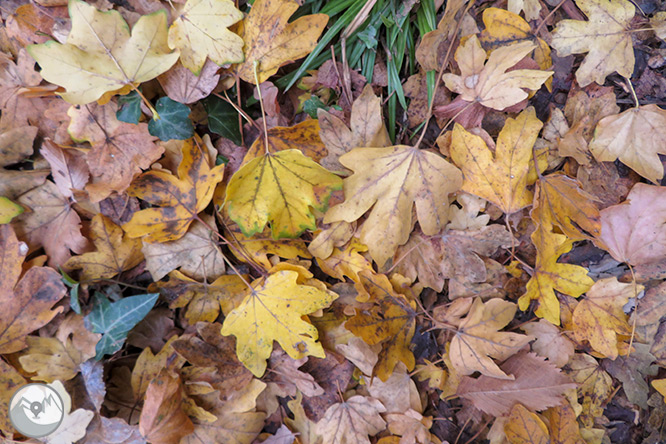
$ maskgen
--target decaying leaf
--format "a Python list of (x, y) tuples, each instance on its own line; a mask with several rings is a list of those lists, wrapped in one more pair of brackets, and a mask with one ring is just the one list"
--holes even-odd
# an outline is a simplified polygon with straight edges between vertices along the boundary
[(369, 215), (361, 228), (360, 240), (369, 247), (370, 254), (381, 268), (395, 252), (397, 247), (407, 242), (413, 223), (412, 210), (414, 206), (422, 231), (427, 235), (434, 235), (443, 229), (448, 220), (449, 194), (458, 190), (462, 182), (461, 172), (441, 157), (433, 153), (406, 146), (396, 146), (384, 148), (358, 148), (340, 157), (340, 163), (355, 173), (344, 181), (345, 202), (329, 209), (324, 218), (325, 223), (340, 221), (354, 222), (370, 209)]
[(604, 84), (606, 76), (616, 71), (624, 77), (630, 78), (634, 69), (634, 57), (632, 41), (630, 33), (630, 22), (636, 12), (633, 4), (626, 0), (577, 0), (576, 4), (585, 14), (590, 21), (570, 20), (563, 20), (558, 23), (552, 37), (551, 45), (557, 51), (559, 56), (566, 56), (572, 54), (588, 53), (580, 67), (576, 72), (576, 78), (579, 85), (586, 86), (594, 81), (600, 85)]
[(532, 339), (528, 336), (515, 333), (498, 331), (512, 320), (517, 308), (513, 303), (498, 299), (492, 299), (484, 304), (480, 298), (476, 298), (466, 317), (462, 320), (454, 337), (451, 341), (449, 356), (454, 369), (462, 375), (469, 375), (477, 371), (490, 378), (506, 380), (513, 380), (515, 376), (504, 372), (491, 358), (501, 361), (506, 359), (515, 353)]
[(550, 439), (547, 426), (539, 416), (525, 408), (522, 404), (515, 404), (509, 413), (508, 420), (504, 425), (504, 430), (507, 438), (511, 443), (550, 444)]
[(67, 102), (83, 105), (97, 100), (105, 93), (153, 79), (170, 68), (178, 60), (179, 52), (170, 50), (167, 44), (167, 15), (165, 10), (141, 17), (134, 26), (131, 34), (128, 26), (118, 11), (101, 12), (94, 7), (81, 0), (69, 0), (69, 11), (72, 22), (72, 29), (67, 38), (67, 43), (63, 44), (52, 41), (42, 44), (29, 46), (28, 50), (42, 68), (41, 74), (47, 81), (64, 87), (68, 91), (61, 95)]
[(286, 0), (259, 0), (254, 3), (250, 13), (242, 23), (240, 35), (244, 42), (245, 61), (238, 68), (238, 73), (243, 80), (255, 84), (255, 68), (257, 73), (258, 83), (262, 83), (278, 71), (278, 67), (303, 57), (311, 52), (317, 44), (317, 40), (329, 18), (324, 14), (315, 14), (303, 16), (289, 23), (288, 20), (298, 7), (296, 1)]
[(487, 56), (475, 34), (468, 39), (456, 49), (455, 59), (460, 68), (460, 75), (449, 73), (444, 74), (443, 79), (450, 90), (460, 94), (464, 101), (470, 103), (477, 103), (486, 107), (498, 110), (502, 110), (518, 103), (527, 98), (529, 94), (523, 89), (536, 90), (551, 76), (553, 72), (528, 69), (509, 70), (538, 46), (534, 42), (526, 41), (508, 46), (503, 46), (493, 51), (486, 62)]
[(187, 140), (182, 149), (183, 156), (178, 169), (178, 177), (163, 171), (151, 171), (143, 174), (132, 183), (128, 193), (160, 207), (144, 209), (134, 214), (131, 220), (122, 226), (125, 231), (131, 238), (142, 237), (144, 242), (163, 242), (177, 240), (183, 236), (192, 222), (198, 218), (198, 214), (211, 202), (215, 186), (223, 179), (224, 165), (210, 167), (206, 153), (191, 140)]

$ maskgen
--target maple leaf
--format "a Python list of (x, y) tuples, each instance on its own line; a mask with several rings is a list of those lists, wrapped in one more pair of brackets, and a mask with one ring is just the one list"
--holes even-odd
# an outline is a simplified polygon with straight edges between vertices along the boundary
[(163, 444), (178, 444), (183, 436), (189, 435), (195, 430), (192, 422), (185, 413), (182, 407), (183, 389), (180, 379), (169, 374), (167, 370), (162, 370), (158, 376), (149, 384), (139, 423), (139, 428), (142, 435), (146, 440)]
[(55, 183), (63, 197), (76, 199), (75, 193), (79, 195), (78, 190), (82, 190), (88, 182), (89, 176), (89, 172), (88, 167), (85, 161), (85, 157), (80, 151), (66, 149), (54, 143), (50, 139), (46, 139), (42, 145), (40, 153), (49, 163), (51, 167), (51, 173)]
[(605, 117), (597, 124), (593, 138), (589, 145), (590, 151), (598, 161), (614, 161), (618, 159), (642, 176), (653, 182), (657, 183), (664, 175), (664, 169), (657, 154), (666, 154), (666, 129), (666, 112), (656, 105), (652, 104), (629, 109), (620, 114)]
[(373, 371), (373, 375), (377, 375), (382, 381), (386, 381), (391, 375), (396, 365), (399, 361), (405, 364), (408, 370), (414, 370), (415, 360), (410, 345), (416, 325), (416, 314), (414, 302), (410, 302), (402, 295), (395, 293), (387, 277), (381, 274), (375, 274), (370, 271), (363, 271), (359, 273), (361, 287), (369, 296), (369, 300), (377, 303), (372, 309), (360, 311), (345, 323), (345, 328), (361, 338), (370, 345), (382, 344), (382, 349), (379, 355), (378, 361)]
[(451, 341), (449, 354), (454, 370), (462, 375), (469, 375), (477, 371), (488, 377), (511, 380), (515, 378), (504, 372), (492, 361), (491, 357), (502, 361), (515, 353), (533, 338), (515, 333), (497, 331), (512, 320), (517, 308), (513, 303), (498, 299), (492, 299), (484, 303), (480, 298), (475, 298), (468, 314), (461, 322), (455, 335)]
[(192, 326), (201, 321), (212, 322), (217, 318), (221, 310), (228, 314), (241, 300), (242, 294), (246, 288), (241, 278), (235, 275), (223, 275), (219, 277), (212, 283), (200, 283), (177, 271), (169, 273), (169, 282), (158, 282), (157, 285), (163, 298), (166, 299), (171, 309), (187, 307), (185, 311), (185, 317)]
[(74, 104), (87, 104), (100, 98), (103, 94), (150, 80), (168, 70), (177, 60), (179, 56), (178, 51), (172, 52), (167, 45), (167, 15), (164, 9), (153, 14), (140, 17), (134, 26), (131, 35), (127, 24), (118, 11), (113, 10), (102, 12), (80, 0), (69, 0), (69, 11), (72, 22), (72, 28), (67, 38), (67, 43), (63, 44), (52, 41), (43, 44), (27, 46), (28, 52), (42, 67), (41, 75), (45, 80), (63, 87), (68, 91), (60, 95), (67, 101)]
[(583, 87), (593, 82), (603, 85), (607, 75), (615, 72), (627, 78), (631, 78), (634, 68), (634, 54), (629, 25), (635, 13), (635, 6), (627, 0), (577, 0), (576, 4), (589, 19), (589, 21), (571, 20), (561, 20), (557, 25), (552, 36), (551, 45), (558, 53), (561, 58), (573, 54), (588, 53), (581, 65), (576, 72), (576, 79), (579, 85)]
[(507, 230), (499, 225), (491, 225), (475, 230), (448, 230), (441, 234), (433, 237), (428, 237), (417, 231), (411, 234), (409, 241), (403, 246), (399, 247), (394, 258), (395, 270), (399, 273), (413, 280), (418, 277), (420, 283), (439, 292), (443, 289), (445, 279), (454, 279), (472, 282), (484, 282), (487, 275), (486, 266), (480, 256), (490, 256), (495, 253), (498, 248), (507, 248), (511, 246), (511, 237)]
[(584, 240), (599, 236), (601, 229), (599, 210), (595, 203), (596, 199), (588, 193), (582, 190), (579, 183), (563, 174), (556, 173), (540, 178), (537, 184), (536, 201), (536, 206), (540, 209), (538, 213), (538, 221), (546, 227), (557, 226), (571, 240)]
[(325, 259), (317, 259), (317, 262), (323, 272), (339, 280), (344, 281), (346, 275), (354, 282), (360, 282), (359, 273), (364, 270), (373, 271), (371, 262), (359, 253), (367, 251), (367, 247), (354, 238), (352, 238), (348, 245), (342, 249), (334, 248), (331, 254)]
[(361, 94), (352, 104), (349, 129), (341, 119), (321, 108), (317, 111), (317, 117), (320, 127), (319, 134), (328, 151), (328, 155), (320, 161), (324, 167), (333, 170), (345, 170), (338, 160), (339, 157), (355, 148), (362, 147), (382, 147), (391, 145), (382, 117), (381, 106), (381, 98), (375, 96), (371, 85), (366, 85)]
[(74, 347), (71, 340), (67, 340), (64, 344), (56, 338), (39, 337), (27, 336), (26, 341), (28, 346), (23, 355), (19, 357), (19, 361), (25, 371), (37, 373), (31, 378), (34, 380), (52, 382), (56, 380), (67, 381), (74, 378), (78, 373), (78, 368), (81, 363), (95, 354), (84, 357), (80, 351)]
[(586, 441), (582, 438), (579, 425), (576, 419), (576, 414), (571, 406), (565, 403), (561, 406), (550, 408), (541, 414), (548, 420), (550, 436), (552, 444), (584, 444)]
[(216, 64), (210, 61), (206, 61), (198, 76), (194, 74), (188, 69), (181, 64), (179, 62), (166, 72), (160, 75), (157, 79), (164, 90), (168, 97), (175, 101), (185, 104), (189, 104), (194, 103), (208, 96), (219, 83), (220, 75), (216, 72), (220, 69)]
[(102, 106), (97, 104), (70, 107), (68, 114), (71, 119), (67, 131), (74, 140), (89, 142), (93, 148), (85, 157), (94, 180), (87, 188), (92, 200), (96, 202), (105, 198), (113, 191), (121, 192), (126, 190), (136, 175), (140, 173), (161, 157), (164, 149), (155, 143), (156, 138), (149, 134), (145, 122), (135, 125), (117, 121), (115, 106), (111, 103)]
[(130, 221), (122, 226), (129, 237), (143, 237), (143, 241), (148, 243), (172, 241), (183, 237), (191, 223), (198, 218), (198, 213), (204, 210), (211, 201), (215, 187), (223, 179), (224, 165), (210, 167), (206, 154), (190, 139), (183, 144), (182, 151), (183, 156), (178, 168), (178, 177), (163, 171), (150, 171), (143, 174), (136, 179), (128, 190), (129, 194), (140, 198), (161, 208), (148, 208), (135, 213)]
[(131, 239), (125, 235), (121, 229), (108, 218), (100, 213), (93, 217), (91, 224), (91, 239), (95, 244), (97, 251), (86, 253), (71, 258), (63, 265), (66, 270), (81, 269), (80, 280), (89, 280), (110, 278), (139, 264), (143, 259), (143, 255), (140, 250), (141, 246), (141, 241), (137, 239)]
[(393, 256), (398, 246), (407, 242), (413, 225), (412, 208), (416, 206), (416, 212), (422, 231), (429, 236), (441, 231), (448, 221), (449, 195), (460, 188), (462, 177), (460, 171), (437, 154), (411, 147), (399, 145), (385, 148), (357, 148), (339, 158), (342, 165), (353, 170), (354, 174), (344, 180), (345, 202), (329, 209), (324, 218), (325, 224), (339, 221), (354, 222), (370, 209), (369, 214), (361, 229), (360, 241), (369, 247), (370, 254), (380, 268)]
[(230, 0), (188, 0), (185, 5), (176, 10), (176, 17), (169, 29), (168, 36), (169, 47), (180, 49), (180, 60), (182, 65), (198, 76), (205, 63), (207, 57), (218, 65), (243, 62), (243, 39), (226, 28), (243, 19), (243, 15)]
[(146, 266), (154, 281), (158, 281), (175, 269), (179, 268), (182, 273), (196, 279), (215, 279), (225, 272), (224, 258), (216, 239), (209, 227), (214, 226), (214, 218), (201, 215), (202, 219), (207, 225), (199, 221), (195, 220), (184, 235), (180, 239), (170, 242), (144, 243), (142, 250), (146, 260)]
[(326, 307), (337, 297), (334, 293), (306, 285), (297, 285), (298, 273), (290, 270), (283, 270), (270, 275), (266, 278), (261, 278), (252, 283), (252, 288), (239, 306), (226, 316), (222, 329), (222, 335), (236, 335), (238, 357), (255, 376), (260, 377), (266, 369), (266, 359), (270, 356), (273, 346), (273, 340), (277, 341), (290, 357), (297, 359), (307, 356), (325, 357), (322, 346), (317, 342), (318, 332), (316, 328), (303, 319), (304, 316)]
[(433, 442), (429, 430), (432, 426), (432, 417), (424, 417), (418, 412), (410, 409), (401, 414), (391, 413), (386, 415), (386, 419), (388, 423), (388, 428), (391, 433), (402, 436), (400, 443), (413, 443), (428, 444)]
[(269, 255), (274, 255), (288, 259), (294, 259), (298, 257), (308, 258), (312, 258), (312, 256), (306, 247), (305, 243), (302, 239), (298, 238), (273, 239), (271, 235), (268, 227), (259, 235), (248, 237), (243, 234), (237, 225), (230, 222), (227, 227), (232, 236), (230, 236), (238, 249), (232, 249), (232, 253), (241, 261), (246, 262), (250, 259), (254, 261), (268, 269), (273, 268), (273, 263), (269, 260)]
[[(275, 73), (282, 66), (307, 55), (316, 47), (318, 38), (328, 21), (328, 16), (324, 14), (313, 14), (300, 17), (289, 23), (289, 18), (298, 8), (297, 2), (289, 0), (259, 0), (253, 4), (249, 14), (242, 23), (238, 32), (245, 44), (244, 49), (245, 61), (237, 67), (239, 76), (244, 80), (253, 84), (262, 83)], [(255, 70), (258, 79), (255, 81)]]
[(641, 265), (660, 262), (666, 259), (666, 233), (663, 228), (666, 223), (666, 195), (663, 187), (653, 186), (637, 183), (631, 190), (624, 203), (606, 208), (601, 213), (601, 222), (602, 226), (600, 240), (606, 244), (607, 250), (616, 260), (634, 265)]
[(2, 112), (0, 119), (0, 129), (7, 130), (24, 126), (30, 123), (38, 125), (45, 107), (40, 101), (26, 97), (21, 92), (26, 88), (35, 87), (41, 83), (42, 79), (41, 75), (34, 70), (34, 61), (24, 49), (20, 49), (15, 63), (5, 53), (0, 53), (0, 108)]
[(574, 334), (579, 341), (587, 340), (594, 350), (612, 359), (617, 358), (619, 353), (617, 335), (629, 336), (632, 334), (632, 329), (627, 320), (627, 316), (624, 312), (623, 307), (631, 298), (636, 296), (643, 290), (643, 286), (633, 283), (621, 283), (614, 277), (599, 280), (590, 288), (585, 297), (576, 307), (573, 314)]
[(504, 425), (504, 431), (510, 443), (550, 444), (550, 439), (548, 429), (546, 425), (537, 414), (531, 412), (520, 403), (514, 405), (509, 414), (507, 422)]
[(564, 366), (574, 354), (575, 347), (573, 342), (564, 335), (562, 335), (559, 328), (545, 319), (542, 319), (537, 322), (532, 322), (524, 325), (520, 328), (531, 336), (536, 338), (536, 342), (532, 343), (531, 347), (538, 355), (546, 358), (559, 368)]
[(442, 77), (448, 89), (459, 94), (464, 102), (474, 102), (486, 107), (501, 111), (520, 102), (528, 97), (528, 93), (523, 89), (536, 90), (553, 74), (552, 72), (526, 69), (507, 70), (515, 65), (538, 46), (534, 43), (527, 41), (512, 45), (500, 47), (492, 52), (486, 61), (486, 54), (475, 34), (468, 39), (456, 50), (455, 59), (460, 68), (461, 75), (446, 73)]
[(595, 422), (595, 419), (603, 415), (604, 411), (604, 407), (610, 395), (614, 389), (614, 382), (610, 376), (599, 364), (592, 356), (585, 354), (575, 354), (567, 365), (568, 370), (567, 372), (578, 385), (578, 394), (583, 397), (583, 411), (580, 417), (582, 424), (589, 427)]
[(510, 380), (506, 378), (500, 379), (482, 374), (477, 380), (467, 376), (463, 377), (458, 388), (457, 394), (461, 397), (471, 400), (475, 407), (489, 414), (496, 416), (502, 416), (507, 414), (515, 403), (520, 403), (532, 410), (540, 410), (559, 405), (564, 401), (563, 391), (577, 387), (569, 378), (553, 365), (533, 353), (527, 352), (522, 352), (507, 359), (501, 366), (503, 372), (513, 375), (514, 379)]
[[(484, 10), (482, 18), (486, 29), (479, 36), (479, 40), (486, 49), (495, 50), (504, 46), (519, 43), (526, 41), (538, 44), (534, 50), (534, 58), (541, 69), (546, 70), (552, 66), (551, 51), (547, 43), (533, 33), (528, 22), (519, 16), (517, 11), (507, 10), (492, 7)], [(531, 5), (533, 0), (511, 0), (509, 4), (520, 2)], [(528, 17), (526, 11), (526, 16), (527, 20), (533, 20)], [(537, 8), (541, 9), (540, 4)]]
[(44, 184), (22, 195), (17, 201), (24, 207), (32, 210), (24, 213), (18, 218), (14, 220), (14, 226), (18, 234), (27, 240), (29, 246), (33, 249), (42, 246), (49, 257), (49, 264), (55, 266), (64, 264), (70, 256), (70, 249), (77, 253), (82, 253), (88, 245), (88, 240), (80, 234), (81, 221), (79, 216), (73, 208), (71, 202), (62, 196), (53, 182), (47, 181)]
[(19, 277), (22, 271), (21, 266), (27, 253), (27, 246), (18, 240), (12, 229), (9, 225), (0, 225), (0, 251), (2, 255), (0, 262), (0, 301), (4, 309), (0, 312), (0, 353), (5, 354), (16, 352), (27, 346), (25, 336), (35, 330), (40, 328), (50, 322), (63, 308), (50, 309), (65, 295), (65, 288), (57, 272), (52, 269), (44, 267), (31, 267), (19, 282)]
[(386, 424), (379, 414), (386, 411), (381, 402), (373, 398), (356, 395), (343, 402), (334, 404), (328, 408), (324, 416), (316, 424), (316, 433), (323, 437), (323, 444), (343, 444), (347, 443), (370, 444), (369, 435), (373, 436), (385, 429)]
[(328, 205), (328, 199), (332, 190), (341, 188), (341, 179), (325, 169), (296, 149), (281, 150), (275, 154), (269, 153), (251, 160), (240, 168), (231, 178), (227, 186), (226, 194), (227, 210), (230, 218), (236, 222), (247, 237), (262, 231), (270, 221), (273, 238), (288, 237), (299, 237), (306, 229), (315, 229), (315, 219), (310, 206), (324, 212)]
[(498, 138), (494, 153), (489, 149), (482, 138), (467, 131), (459, 124), (454, 126), (450, 151), (452, 159), (463, 171), (464, 179), (462, 189), (472, 194), (482, 197), (498, 206), (504, 213), (511, 214), (532, 203), (533, 197), (532, 192), (527, 189), (528, 181), (528, 174), (532, 160), (532, 148), (543, 125), (536, 115), (534, 108), (529, 107), (515, 119), (508, 119)]
[(300, 151), (307, 157), (317, 162), (324, 158), (327, 154), (326, 146), (322, 142), (319, 136), (320, 128), (319, 121), (314, 119), (309, 119), (289, 127), (278, 126), (269, 128), (265, 137), (258, 137), (246, 152), (241, 165), (245, 165), (253, 159), (260, 157), (268, 153), (273, 154), (283, 151), (292, 149), (296, 149)]

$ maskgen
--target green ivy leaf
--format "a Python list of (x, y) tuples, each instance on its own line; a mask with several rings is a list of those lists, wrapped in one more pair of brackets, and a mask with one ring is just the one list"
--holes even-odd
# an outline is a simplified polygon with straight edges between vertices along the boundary
[(191, 120), (189, 119), (190, 109), (185, 105), (175, 101), (166, 96), (160, 98), (157, 102), (155, 108), (159, 115), (159, 119), (153, 118), (148, 125), (148, 129), (150, 134), (157, 137), (162, 141), (166, 141), (174, 139), (179, 140), (186, 140), (194, 135), (194, 129)]
[(83, 320), (87, 329), (95, 333), (102, 333), (102, 337), (96, 346), (96, 359), (101, 360), (105, 354), (112, 354), (120, 350), (126, 339), (128, 332), (150, 312), (160, 294), (156, 293), (126, 297), (116, 302), (110, 302), (103, 294), (96, 292), (94, 296), (94, 308)]
[(328, 109), (325, 103), (321, 101), (319, 97), (313, 94), (309, 99), (303, 102), (302, 110), (312, 117), (313, 119), (317, 119), (317, 113), (318, 109), (323, 109), (327, 111)]
[(120, 106), (116, 113), (116, 118), (120, 121), (133, 124), (137, 124), (141, 116), (141, 98), (137, 91), (133, 91), (126, 95), (118, 97), (118, 102)]
[(209, 129), (214, 133), (231, 140), (237, 145), (242, 145), (241, 135), (238, 118), (238, 112), (228, 103), (223, 100), (213, 96), (206, 99), (203, 103), (208, 116)]

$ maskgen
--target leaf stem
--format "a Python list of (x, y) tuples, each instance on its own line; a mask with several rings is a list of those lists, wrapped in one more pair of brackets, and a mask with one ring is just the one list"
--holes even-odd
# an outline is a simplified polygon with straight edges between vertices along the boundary
[(255, 79), (257, 91), (259, 99), (262, 116), (263, 127), (264, 131), (265, 147), (265, 151), (266, 155), (270, 154), (268, 150), (268, 136), (266, 120), (265, 110), (264, 108), (262, 94), (259, 81), (257, 70), (259, 64), (259, 60), (255, 60), (253, 64), (253, 72)]
[(625, 80), (632, 94), (634, 100), (635, 106), (635, 108), (639, 108), (639, 101), (636, 93), (632, 83), (630, 79), (625, 77)]
[(159, 120), (160, 118), (159, 114), (153, 106), (151, 102), (143, 95), (139, 88), (131, 84), (132, 88), (140, 97), (146, 106), (148, 107), (152, 114), (154, 120)]

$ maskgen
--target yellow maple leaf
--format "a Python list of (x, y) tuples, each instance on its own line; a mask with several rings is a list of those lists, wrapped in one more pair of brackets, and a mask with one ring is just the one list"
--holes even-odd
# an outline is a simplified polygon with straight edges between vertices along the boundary
[(560, 303), (554, 291), (556, 290), (560, 292), (574, 297), (578, 297), (590, 288), (594, 282), (587, 274), (587, 270), (581, 266), (569, 264), (563, 264), (557, 262), (561, 255), (568, 252), (572, 248), (573, 242), (563, 235), (552, 232), (549, 228), (539, 223), (531, 238), (537, 249), (537, 257), (533, 274), (526, 286), (526, 293), (519, 298), (518, 303), (521, 310), (527, 310), (531, 300), (538, 300), (538, 306), (534, 313), (539, 317), (543, 318), (556, 325), (560, 325)]
[(243, 40), (236, 34), (226, 28), (243, 19), (243, 15), (230, 0), (188, 0), (186, 4), (177, 10), (177, 16), (170, 27), (168, 34), (168, 43), (170, 47), (179, 49), (181, 63), (195, 74), (199, 75), (207, 57), (218, 65), (223, 65), (229, 63), (238, 63), (243, 61)]
[(86, 253), (70, 258), (63, 267), (67, 270), (81, 269), (80, 280), (88, 280), (110, 278), (139, 264), (143, 259), (141, 248), (142, 244), (139, 239), (132, 239), (123, 234), (123, 230), (107, 217), (101, 214), (97, 214), (93, 218), (91, 224), (91, 238), (98, 251)]
[(318, 38), (328, 21), (328, 16), (324, 14), (313, 14), (300, 17), (289, 23), (289, 18), (299, 7), (297, 2), (289, 0), (258, 0), (253, 4), (249, 14), (240, 26), (239, 33), (244, 42), (245, 61), (238, 66), (238, 75), (246, 81), (256, 85), (255, 74), (256, 69), (259, 84), (263, 82), (276, 73), (279, 68), (284, 65), (307, 55), (316, 47)]
[(67, 44), (62, 44), (52, 41), (43, 44), (27, 46), (28, 51), (42, 67), (41, 75), (45, 80), (63, 87), (68, 91), (61, 96), (67, 101), (74, 104), (86, 104), (96, 100), (106, 93), (153, 79), (169, 69), (177, 60), (179, 55), (178, 51), (171, 51), (167, 43), (167, 15), (164, 9), (149, 15), (140, 17), (130, 33), (129, 27), (118, 11), (113, 10), (102, 12), (80, 0), (69, 0), (69, 11), (72, 22), (72, 29), (67, 38)]
[(299, 276), (298, 271), (284, 270), (253, 282), (251, 290), (237, 308), (226, 316), (221, 332), (224, 335), (234, 335), (237, 339), (237, 354), (241, 362), (257, 377), (262, 377), (266, 368), (266, 362), (273, 348), (273, 340), (277, 341), (286, 353), (294, 359), (298, 359), (308, 356), (325, 357), (324, 351), (318, 340), (318, 330), (306, 320), (306, 315), (329, 306), (337, 296), (332, 292), (297, 283)]
[(144, 242), (164, 242), (179, 239), (184, 235), (192, 222), (198, 218), (198, 214), (210, 203), (215, 187), (223, 179), (224, 165), (220, 165), (210, 168), (207, 157), (190, 139), (182, 147), (183, 158), (178, 168), (178, 177), (163, 171), (149, 171), (138, 177), (128, 189), (128, 193), (160, 207), (144, 209), (135, 213), (130, 221), (124, 224), (123, 228), (130, 238), (144, 236)]
[(469, 375), (477, 371), (487, 376), (502, 379), (514, 379), (514, 377), (504, 373), (490, 357), (503, 361), (515, 353), (532, 339), (530, 336), (507, 332), (498, 331), (508, 324), (513, 318), (517, 308), (515, 304), (501, 299), (491, 299), (484, 304), (480, 298), (475, 298), (468, 314), (460, 323), (458, 330), (450, 343), (449, 356), (453, 369), (461, 375)]
[(346, 276), (356, 283), (360, 282), (359, 273), (364, 270), (372, 271), (372, 264), (360, 253), (368, 250), (367, 246), (364, 245), (354, 238), (343, 248), (334, 248), (332, 252), (327, 258), (323, 259), (317, 258), (317, 262), (323, 272), (339, 280), (344, 281)]
[(666, 379), (656, 379), (651, 381), (651, 385), (664, 397), (664, 401), (666, 402)]
[(270, 221), (273, 238), (297, 237), (307, 229), (315, 229), (315, 218), (310, 207), (323, 211), (327, 208), (331, 191), (341, 187), (341, 179), (328, 171), (296, 149), (289, 149), (256, 157), (241, 167), (231, 178), (227, 186), (226, 193), (227, 210), (230, 218), (239, 225), (246, 237), (263, 231), (266, 224)]
[(580, 86), (584, 87), (593, 82), (603, 85), (607, 75), (615, 72), (627, 78), (631, 78), (634, 68), (634, 54), (629, 25), (635, 13), (635, 6), (627, 0), (577, 0), (576, 4), (589, 19), (589, 21), (571, 20), (561, 20), (552, 35), (551, 46), (556, 49), (560, 58), (573, 54), (588, 53), (581, 65), (576, 72), (576, 79)]
[(593, 357), (587, 354), (575, 354), (571, 359), (567, 365), (567, 372), (576, 383), (579, 384), (577, 391), (579, 395), (583, 397), (582, 406), (583, 410), (580, 416), (580, 420), (584, 426), (590, 427), (594, 424), (595, 420), (603, 415), (609, 396), (614, 390), (614, 382), (610, 375), (607, 373)]
[(594, 350), (612, 359), (618, 358), (619, 353), (617, 335), (632, 335), (632, 328), (627, 321), (628, 315), (624, 312), (623, 308), (630, 298), (636, 297), (645, 287), (634, 283), (621, 283), (614, 277), (599, 280), (590, 288), (585, 297), (576, 307), (573, 314), (574, 334), (579, 341), (587, 340)]
[(507, 421), (504, 425), (504, 431), (510, 443), (550, 444), (549, 430), (543, 420), (536, 414), (530, 411), (520, 403), (513, 405)]
[(345, 202), (329, 209), (324, 218), (325, 223), (341, 221), (354, 222), (370, 209), (369, 214), (361, 229), (360, 241), (369, 247), (370, 254), (380, 267), (393, 256), (398, 246), (407, 242), (413, 226), (412, 211), (414, 205), (422, 231), (428, 235), (435, 235), (443, 229), (448, 221), (449, 195), (459, 189), (462, 183), (462, 175), (459, 170), (437, 154), (412, 147), (399, 145), (385, 148), (357, 148), (339, 158), (340, 164), (354, 171), (353, 175), (344, 180)]
[(637, 173), (656, 184), (664, 175), (664, 168), (659, 158), (659, 154), (666, 154), (666, 111), (653, 104), (628, 109), (620, 114), (605, 117), (597, 124), (593, 138), (589, 145), (590, 151), (598, 161), (614, 161), (618, 159), (631, 168)]
[(443, 75), (446, 87), (460, 95), (465, 102), (476, 102), (486, 107), (501, 111), (520, 102), (528, 97), (528, 93), (523, 89), (536, 90), (554, 73), (547, 71), (525, 69), (507, 70), (515, 65), (538, 46), (532, 42), (526, 41), (513, 45), (500, 47), (492, 52), (486, 61), (486, 54), (475, 34), (468, 39), (456, 50), (455, 59), (459, 66), (461, 74), (457, 75), (449, 73)]
[(398, 362), (403, 362), (409, 371), (413, 370), (416, 361), (410, 348), (411, 341), (416, 327), (416, 318), (415, 303), (409, 300), (403, 295), (397, 294), (386, 276), (382, 274), (375, 274), (371, 271), (363, 271), (359, 273), (360, 283), (356, 286), (360, 293), (365, 292), (365, 296), (375, 305), (370, 309), (360, 311), (345, 323), (345, 328), (361, 338), (369, 345), (381, 344), (382, 348), (373, 371), (373, 376), (377, 375), (382, 381), (387, 381)]
[(482, 138), (467, 131), (459, 123), (454, 126), (450, 151), (452, 159), (464, 172), (463, 190), (483, 198), (495, 204), (507, 214), (517, 211), (532, 203), (533, 193), (527, 189), (529, 172), (532, 159), (532, 148), (543, 125), (536, 115), (534, 108), (529, 107), (518, 115), (515, 119), (508, 119), (498, 138), (494, 153), (489, 149)]

